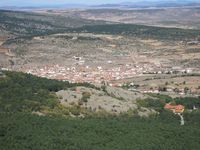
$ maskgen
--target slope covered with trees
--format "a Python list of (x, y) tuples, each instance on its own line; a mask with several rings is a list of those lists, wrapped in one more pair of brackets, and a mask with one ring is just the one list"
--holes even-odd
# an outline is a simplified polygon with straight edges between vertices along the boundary
[(54, 33), (65, 32), (66, 29), (72, 27), (80, 27), (84, 25), (102, 24), (105, 21), (93, 21), (85, 19), (72, 17), (67, 17), (59, 15), (51, 14), (46, 14), (29, 12), (11, 11), (4, 10), (0, 10), (0, 30), (3, 30), (7, 31), (16, 36), (27, 36), (31, 37), (32, 36), (53, 34)]
[[(157, 150), (155, 149), (162, 150), (168, 149), (179, 150), (186, 150), (191, 149), (198, 150), (200, 146), (199, 140), (200, 136), (199, 120), (199, 114), (197, 110), (191, 114), (185, 114), (186, 120), (186, 125), (180, 127), (179, 120), (173, 113), (161, 109), (159, 115), (155, 115), (148, 118), (142, 118), (128, 114), (123, 114), (117, 117), (115, 116), (101, 116), (91, 115), (85, 118), (75, 118), (65, 117), (68, 110), (60, 106), (55, 95), (55, 92), (61, 89), (65, 89), (74, 87), (81, 84), (71, 84), (67, 82), (63, 82), (59, 81), (40, 78), (27, 74), (12, 72), (3, 72), (0, 78), (0, 149), (5, 150), (25, 150), (29, 149), (36, 150), (40, 149), (45, 150), (64, 150), (78, 150), (82, 149), (87, 150), (99, 149), (100, 150), (128, 150), (132, 149), (137, 150)], [(161, 108), (162, 106), (161, 101), (155, 101), (157, 100), (151, 102), (149, 107)], [(31, 112), (45, 110), (52, 112), (44, 115), (34, 114)], [(95, 88), (93, 85), (87, 84), (82, 84), (80, 85)], [(57, 111), (56, 115), (52, 114)]]
[(182, 29), (174, 28), (170, 28), (156, 27), (140, 25), (128, 24), (109, 24), (105, 25), (101, 25), (85, 26), (82, 27), (69, 30), (71, 33), (71, 31), (80, 33), (81, 32), (85, 32), (101, 34), (121, 35), (126, 35), (138, 37), (143, 38), (151, 38), (165, 40), (196, 40), (200, 38), (200, 30)]
[(93, 118), (87, 119), (65, 119), (57, 117), (44, 117), (27, 114), (18, 113), (16, 114), (0, 114), (0, 149), (7, 150), (25, 150), (29, 149), (36, 150), (40, 149), (45, 150), (55, 150), (53, 149), (62, 150), (64, 149), (69, 150), (78, 150), (82, 149), (87, 150), (128, 150), (132, 149), (137, 150), (164, 150), (168, 149), (179, 150), (186, 150), (191, 149), (198, 150), (200, 146), (199, 140), (200, 130), (198, 125), (191, 125), (181, 126), (176, 122), (171, 122), (154, 119), (150, 120), (146, 119), (132, 118), (128, 118), (124, 119), (120, 118), (106, 118), (97, 119)]
[(55, 93), (56, 92), (60, 90), (74, 87), (79, 86), (83, 86), (87, 87), (96, 88), (95, 86), (88, 83), (72, 84), (68, 82), (64, 82), (60, 81), (37, 77), (29, 74), (20, 73), (16, 72), (4, 72), (5, 76), (0, 78), (0, 112), (31, 112), (35, 111), (48, 110), (59, 109), (60, 105), (58, 99), (58, 98)]

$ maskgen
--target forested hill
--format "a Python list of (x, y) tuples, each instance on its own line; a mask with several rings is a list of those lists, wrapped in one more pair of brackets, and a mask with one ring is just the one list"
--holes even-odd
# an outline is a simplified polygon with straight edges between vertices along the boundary
[[(5, 150), (25, 150), (29, 149), (36, 150), (64, 150), (78, 150), (82, 149), (89, 150), (128, 150), (132, 149), (137, 150), (163, 150), (167, 149), (180, 150), (187, 150), (191, 149), (198, 150), (200, 146), (199, 140), (200, 136), (199, 110), (191, 114), (184, 114), (186, 119), (186, 126), (180, 126), (179, 121), (175, 115), (167, 111), (161, 111), (160, 115), (153, 116), (149, 118), (141, 118), (137, 116), (131, 116), (127, 114), (120, 116), (91, 115), (91, 113), (76, 107), (70, 109), (61, 106), (55, 94), (57, 90), (71, 88), (78, 86), (86, 86), (92, 88), (96, 88), (95, 86), (88, 84), (69, 84), (68, 82), (64, 82), (40, 78), (27, 74), (12, 72), (4, 72), (0, 76), (0, 149)], [(89, 115), (85, 118), (75, 118), (69, 117), (70, 112), (76, 114), (79, 111)], [(155, 100), (150, 106), (152, 107), (158, 108), (160, 102)]]
[(2, 73), (5, 75), (1, 75), (0, 80), (0, 112), (24, 112), (43, 111), (47, 113), (47, 114), (51, 113), (56, 114), (63, 114), (61, 113), (68, 115), (69, 111), (67, 108), (65, 110), (59, 103), (58, 98), (55, 93), (56, 92), (60, 90), (71, 88), (78, 86), (83, 86), (87, 87), (96, 88), (95, 86), (87, 83), (74, 84), (68, 83), (70, 82), (65, 82), (43, 78), (38, 77), (28, 74), (21, 73), (17, 72), (11, 72), (7, 71)]
[(102, 21), (93, 21), (76, 17), (77, 18), (73, 17), (64, 16), (53, 14), (46, 14), (30, 12), (10, 11), (4, 10), (0, 10), (0, 31), (4, 31), (8, 32), (13, 35), (18, 36), (34, 36), (48, 34), (56, 33), (65, 32), (67, 28), (74, 27), (72, 28), (79, 27), (86, 25), (89, 25), (102, 24), (106, 22)]
[(45, 13), (47, 14), (29, 12), (9, 11), (0, 10), (0, 31), (1, 31), (0, 35), (4, 33), (10, 34), (17, 37), (27, 37), (25, 38), (32, 37), (42, 35), (47, 35), (57, 33), (75, 32), (78, 33), (84, 32), (100, 34), (124, 35), (133, 36), (143, 38), (151, 38), (165, 40), (200, 40), (200, 30), (184, 29), (172, 28), (156, 27), (140, 25), (130, 24), (120, 24), (109, 22), (103, 21), (89, 20), (77, 17), (69, 16), (65, 16)]
[(133, 36), (143, 38), (152, 38), (160, 40), (199, 40), (200, 38), (200, 30), (184, 29), (173, 28), (157, 27), (141, 25), (127, 24), (109, 24), (105, 25), (101, 25), (85, 26), (77, 28), (71, 29), (68, 31), (73, 32), (71, 31), (79, 33), (81, 32), (101, 34), (121, 35)]

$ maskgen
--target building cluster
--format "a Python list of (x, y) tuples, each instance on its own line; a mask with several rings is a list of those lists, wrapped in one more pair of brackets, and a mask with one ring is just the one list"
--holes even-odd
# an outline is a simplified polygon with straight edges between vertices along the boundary
[(93, 67), (87, 66), (81, 66), (67, 67), (63, 66), (56, 64), (58, 65), (47, 65), (42, 67), (34, 66), (36, 67), (24, 68), (20, 70), (20, 71), (38, 76), (47, 78), (60, 80), (74, 82), (83, 82), (96, 83), (100, 83), (103, 81), (109, 81), (122, 79), (134, 77), (136, 75), (143, 74), (144, 71), (152, 71), (153, 69), (152, 64), (138, 65), (132, 66), (134, 65), (122, 65), (118, 67), (107, 69), (102, 66)]

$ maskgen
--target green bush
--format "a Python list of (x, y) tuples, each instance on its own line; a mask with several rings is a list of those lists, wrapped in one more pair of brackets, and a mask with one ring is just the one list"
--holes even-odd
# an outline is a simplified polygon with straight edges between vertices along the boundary
[(88, 100), (91, 96), (90, 92), (84, 92), (83, 91), (81, 100), (86, 103), (87, 101), (88, 103)]

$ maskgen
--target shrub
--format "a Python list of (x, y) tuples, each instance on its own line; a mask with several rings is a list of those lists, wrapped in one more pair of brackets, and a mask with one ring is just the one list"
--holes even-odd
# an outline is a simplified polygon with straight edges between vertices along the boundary
[(81, 100), (86, 103), (87, 101), (88, 103), (88, 100), (91, 96), (92, 95), (88, 92), (84, 92), (83, 91)]

